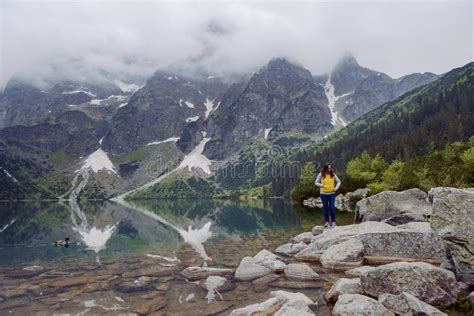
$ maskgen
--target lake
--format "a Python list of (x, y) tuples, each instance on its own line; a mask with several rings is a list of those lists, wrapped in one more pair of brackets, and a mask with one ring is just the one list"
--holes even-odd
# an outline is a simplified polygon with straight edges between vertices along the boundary
[[(179, 277), (179, 271), (144, 273), (147, 268), (159, 266), (172, 268), (178, 260), (181, 268), (192, 265), (202, 265), (205, 260), (211, 266), (236, 268), (243, 256), (252, 256), (262, 249), (273, 250), (294, 236), (324, 222), (322, 209), (309, 209), (293, 205), (286, 199), (269, 199), (240, 202), (216, 200), (146, 200), (132, 201), (121, 204), (109, 201), (85, 201), (78, 204), (51, 202), (0, 202), (0, 277), (2, 292), (7, 293), (0, 301), (0, 313), (11, 311), (16, 314), (35, 313), (40, 314), (52, 311), (56, 313), (121, 313), (134, 310), (137, 304), (143, 304), (159, 293), (167, 305), (159, 311), (170, 314), (217, 314), (267, 298), (271, 288), (253, 292), (251, 285), (243, 283), (227, 293), (222, 293), (223, 299), (209, 304), (205, 300), (206, 290)], [(150, 288), (128, 291), (126, 285), (134, 279), (133, 271), (141, 271), (150, 278), (149, 282)], [(338, 212), (338, 224), (352, 224), (353, 212)], [(70, 247), (54, 247), (53, 241), (70, 237)], [(24, 273), (23, 268), (37, 265), (45, 269), (39, 273)], [(300, 290), (313, 296), (324, 291), (323, 284), (318, 288)], [(183, 302), (184, 296), (195, 295), (193, 302)], [(326, 281), (330, 282), (337, 275), (328, 272)], [(322, 267), (314, 267), (319, 273)], [(329, 309), (321, 307), (327, 314)]]

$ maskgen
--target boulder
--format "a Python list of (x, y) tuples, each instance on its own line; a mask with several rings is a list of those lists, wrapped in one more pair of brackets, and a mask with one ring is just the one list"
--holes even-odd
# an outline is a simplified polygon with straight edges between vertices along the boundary
[(386, 293), (382, 294), (378, 297), (378, 301), (388, 309), (398, 314), (403, 315), (424, 315), (443, 316), (447, 315), (434, 307), (420, 300), (414, 296), (406, 292), (402, 292), (402, 293), (398, 295), (388, 294)]
[(364, 223), (353, 225), (338, 226), (334, 228), (324, 230), (321, 234), (314, 236), (310, 245), (305, 249), (295, 255), (296, 258), (301, 260), (318, 261), (323, 251), (331, 246), (342, 242), (348, 239), (360, 236), (362, 234), (378, 232), (390, 232), (398, 229), (388, 224), (377, 222), (364, 222)]
[(309, 198), (303, 201), (303, 205), (312, 208), (321, 208), (323, 207), (321, 199), (318, 197), (319, 198), (315, 198), (311, 197), (313, 198)]
[(387, 309), (380, 303), (374, 299), (363, 295), (357, 294), (343, 294), (339, 296), (339, 297), (332, 311), (332, 315), (345, 316), (361, 315), (386, 316), (394, 316), (395, 314)]
[(354, 198), (359, 198), (360, 196), (360, 199), (367, 197), (368, 194), (371, 190), (368, 188), (361, 188), (357, 189), (355, 191), (346, 193), (346, 195), (349, 199)]
[(411, 221), (428, 221), (431, 214), (431, 206), (427, 199), (427, 194), (419, 189), (415, 188), (400, 192), (392, 191), (384, 191), (369, 197), (363, 199), (356, 203), (355, 223), (359, 223), (367, 221), (383, 221), (392, 225), (404, 224)]
[(335, 205), (336, 209), (343, 211), (351, 211), (353, 210), (350, 200), (348, 196), (343, 194), (339, 194), (338, 196), (337, 194), (335, 201)]
[(180, 274), (184, 276), (187, 280), (194, 281), (204, 279), (212, 275), (219, 276), (231, 276), (234, 272), (234, 270), (226, 268), (199, 267), (197, 266), (190, 266), (181, 271)]
[(310, 316), (315, 315), (304, 301), (300, 300), (295, 300), (297, 301), (291, 301), (287, 303), (286, 303), (273, 315), (276, 316), (296, 316), (294, 315), (303, 316)]
[(284, 303), (284, 301), (277, 297), (273, 297), (263, 302), (254, 304), (241, 308), (233, 310), (230, 314), (230, 316), (241, 316), (264, 315), (270, 315), (278, 311)]
[(254, 258), (250, 257), (244, 257), (241, 261), (239, 266), (236, 271), (234, 276), (236, 280), (246, 281), (251, 280), (270, 274), (272, 270), (261, 265), (255, 263)]
[(372, 259), (374, 264), (378, 264), (394, 261), (393, 257), (403, 258), (403, 260), (407, 258), (422, 260), (432, 263), (440, 263), (443, 256), (443, 246), (438, 236), (431, 228), (429, 223), (425, 222), (412, 222), (404, 225), (397, 226), (395, 231), (382, 233), (378, 232), (363, 234), (359, 237), (364, 245), (364, 255), (370, 264)]
[(269, 299), (261, 303), (258, 303), (234, 310), (229, 315), (234, 316), (268, 315), (281, 315), (279, 316), (288, 315), (315, 315), (309, 311), (308, 305), (314, 304), (314, 302), (305, 295), (301, 293), (295, 293), (283, 291), (272, 291)]
[(306, 248), (308, 246), (305, 242), (301, 242), (299, 243), (289, 243), (282, 245), (275, 249), (275, 253), (282, 254), (288, 256), (292, 256)]
[(471, 306), (471, 310), (472, 308), (474, 311), (474, 292), (471, 292), (467, 297), (467, 299)]
[(325, 227), (320, 225), (317, 225), (312, 228), (312, 231), (311, 231), (314, 236), (319, 235), (325, 230)]
[(244, 257), (241, 262), (235, 273), (235, 278), (238, 280), (252, 280), (263, 276), (273, 272), (277, 273), (281, 273), (287, 265), (278, 256), (264, 249), (257, 254), (253, 257)]
[(272, 282), (273, 282), (281, 277), (281, 275), (273, 274), (269, 274), (262, 277), (256, 279), (252, 281), (252, 283), (254, 286), (254, 290), (257, 292), (261, 292), (265, 291), (268, 287), (268, 284)]
[(293, 240), (294, 243), (298, 243), (303, 242), (309, 244), (314, 236), (312, 232), (304, 232), (294, 237)]
[(431, 226), (441, 238), (447, 249), (447, 258), (451, 263), (458, 278), (467, 284), (474, 285), (474, 188), (466, 189), (461, 189), (445, 187), (438, 187), (430, 190), (428, 194), (429, 199), (432, 203), (432, 207)]
[(355, 268), (348, 270), (347, 269), (344, 273), (349, 276), (359, 277), (364, 273), (368, 272), (370, 270), (375, 268), (376, 267), (368, 266), (360, 266), (362, 267)]
[(261, 250), (258, 254), (253, 257), (253, 259), (255, 263), (260, 265), (269, 269), (273, 272), (283, 272), (283, 271), (286, 266), (286, 265), (282, 260), (281, 258), (276, 255), (265, 249)]
[(349, 279), (345, 278), (340, 278), (336, 282), (326, 294), (325, 297), (326, 300), (333, 303), (337, 301), (338, 297), (343, 294), (364, 294), (361, 285), (360, 278)]
[(337, 244), (333, 245), (325, 250), (320, 257), (320, 261), (323, 267), (330, 269), (337, 270), (344, 270), (360, 266), (363, 264), (364, 245), (362, 243), (358, 238), (352, 238)]
[[(349, 197), (343, 194), (338, 194), (336, 197), (335, 202), (335, 206), (338, 210), (345, 211), (352, 211), (352, 207), (351, 206)], [(303, 205), (312, 208), (322, 208), (323, 206), (320, 196), (316, 198), (310, 198), (303, 201)]]
[(271, 297), (275, 297), (280, 299), (286, 302), (295, 301), (302, 301), (306, 303), (307, 305), (311, 305), (315, 303), (303, 293), (297, 293), (280, 290), (277, 291), (272, 291), (270, 294)]
[[(370, 262), (371, 260), (377, 264), (398, 261), (425, 261), (435, 263), (440, 263), (443, 256), (443, 252), (441, 243), (435, 232), (431, 229), (429, 223), (423, 222), (411, 223), (398, 226), (394, 226), (380, 222), (364, 222), (359, 224), (340, 226), (330, 229), (325, 230), (323, 233), (313, 237), (311, 244), (306, 248), (294, 256), (299, 260), (308, 261), (320, 261), (323, 253), (328, 249), (333, 246), (354, 238), (359, 239), (363, 246), (363, 257)], [(335, 253), (336, 256), (342, 255)]]
[(284, 270), (285, 276), (286, 278), (290, 280), (303, 281), (311, 281), (319, 279), (319, 275), (310, 267), (305, 264), (295, 263), (291, 263), (286, 266)]
[(382, 294), (387, 293), (397, 295), (406, 292), (431, 305), (438, 307), (446, 307), (456, 302), (459, 289), (453, 272), (432, 265), (424, 262), (416, 262), (412, 263), (406, 262), (398, 262), (371, 268), (360, 276), (363, 292), (371, 296), (376, 297)]

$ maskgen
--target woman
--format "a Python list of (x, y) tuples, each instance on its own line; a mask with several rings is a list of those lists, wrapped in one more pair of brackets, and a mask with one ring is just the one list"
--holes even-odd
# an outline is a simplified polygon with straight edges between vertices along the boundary
[(335, 199), (336, 195), (335, 193), (341, 185), (341, 181), (335, 174), (332, 169), (332, 164), (326, 163), (321, 171), (318, 175), (315, 181), (316, 186), (320, 187), (320, 195), (323, 206), (325, 222), (324, 227), (336, 227)]

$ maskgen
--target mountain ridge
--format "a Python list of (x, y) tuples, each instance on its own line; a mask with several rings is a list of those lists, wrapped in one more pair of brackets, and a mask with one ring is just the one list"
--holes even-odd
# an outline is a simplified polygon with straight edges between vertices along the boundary
[[(178, 165), (180, 160), (201, 144), (205, 137), (209, 138), (200, 154), (209, 159), (219, 168), (231, 157), (235, 157), (249, 144), (260, 138), (267, 145), (281, 143), (291, 147), (309, 144), (338, 128), (335, 124), (332, 111), (329, 107), (328, 95), (325, 86), (329, 75), (313, 75), (310, 71), (283, 58), (274, 58), (253, 75), (245, 75), (240, 80), (229, 85), (220, 79), (205, 72), (188, 77), (158, 70), (141, 87), (130, 85), (135, 90), (127, 91), (128, 84), (120, 84), (108, 92), (104, 89), (71, 84), (57, 85), (52, 89), (56, 95), (69, 97), (68, 93), (79, 99), (76, 105), (66, 107), (62, 102), (57, 111), (46, 115), (45, 122), (58, 122), (57, 117), (75, 111), (86, 115), (81, 119), (80, 113), (72, 116), (85, 122), (90, 119), (95, 122), (92, 130), (87, 132), (80, 128), (70, 130), (70, 139), (77, 145), (72, 145), (62, 142), (51, 151), (47, 139), (42, 143), (36, 143), (33, 151), (27, 154), (20, 149), (12, 147), (11, 141), (0, 133), (0, 152), (11, 153), (31, 159), (39, 159), (48, 171), (67, 178), (65, 165), (78, 164), (82, 158), (100, 148), (110, 157), (121, 177), (106, 177), (107, 197), (142, 185), (152, 180), (154, 175), (147, 172), (147, 164), (152, 163), (166, 151), (164, 164)], [(353, 85), (360, 81), (356, 73), (371, 71), (360, 66), (351, 55), (344, 67), (356, 67)], [(42, 134), (42, 124), (33, 123), (30, 127), (17, 125), (18, 134), (28, 127)], [(411, 84), (419, 84), (418, 75), (410, 74)], [(3, 93), (0, 97), (0, 111), (4, 110), (4, 99)], [(121, 96), (109, 95), (116, 92), (119, 88)], [(173, 138), (175, 143), (161, 143)], [(62, 159), (68, 163), (57, 163)], [(341, 96), (337, 95), (336, 105)]]

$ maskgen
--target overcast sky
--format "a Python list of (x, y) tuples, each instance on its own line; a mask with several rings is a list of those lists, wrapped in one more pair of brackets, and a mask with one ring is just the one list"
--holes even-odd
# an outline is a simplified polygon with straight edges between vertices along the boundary
[(275, 56), (281, 56), (297, 61), (316, 74), (330, 71), (331, 67), (345, 51), (350, 51), (362, 65), (398, 77), (407, 73), (428, 71), (441, 73), (473, 61), (473, 1), (368, 1), (244, 2), (210, 1), (206, 2), (120, 1), (43, 1), (1, 0), (0, 43), (1, 47), (0, 83), (2, 87), (15, 74), (38, 80), (49, 77), (94, 78), (101, 74), (97, 71), (103, 69), (121, 75), (149, 75), (157, 69), (189, 59), (199, 60), (210, 71), (222, 74), (254, 70)]

